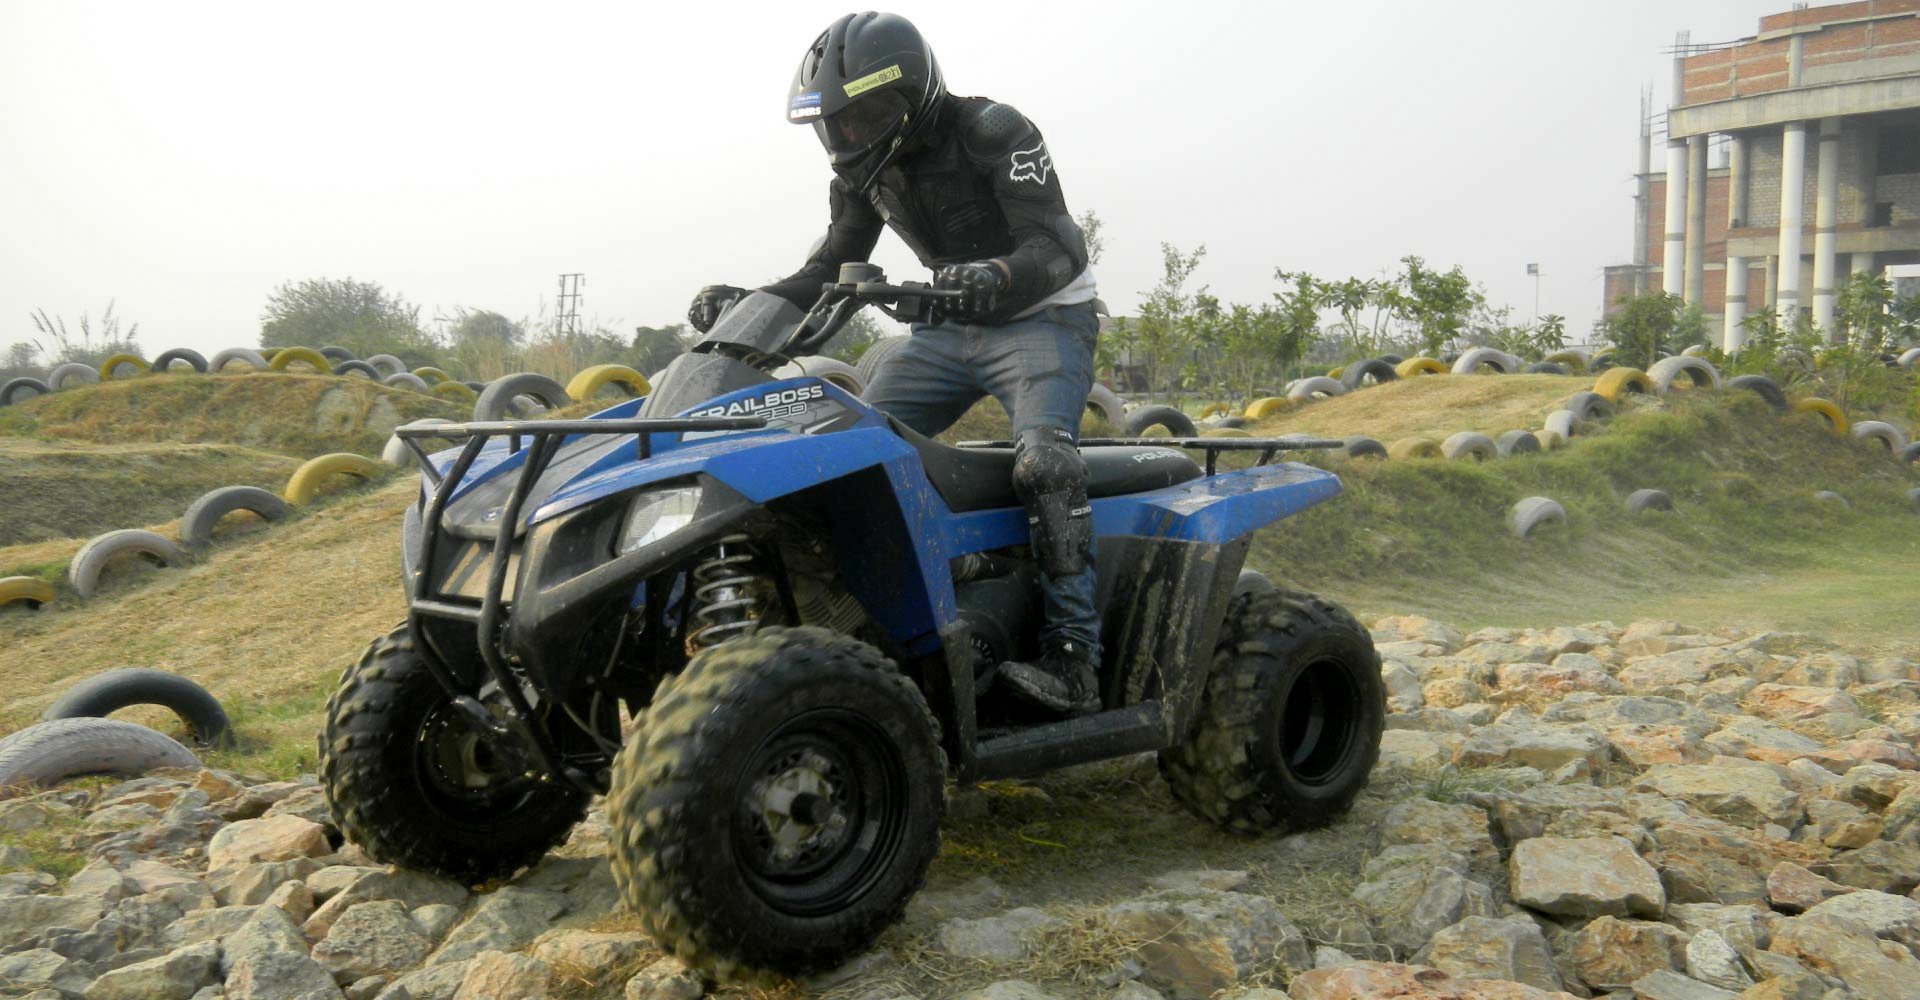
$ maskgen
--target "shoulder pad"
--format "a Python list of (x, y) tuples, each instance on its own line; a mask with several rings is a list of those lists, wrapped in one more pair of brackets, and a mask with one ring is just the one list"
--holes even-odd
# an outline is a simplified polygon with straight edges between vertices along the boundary
[(1034, 126), (1020, 113), (1011, 106), (985, 99), (971, 99), (965, 103), (961, 117), (961, 135), (968, 150), (978, 155), (996, 155), (1010, 150), (1034, 133)]

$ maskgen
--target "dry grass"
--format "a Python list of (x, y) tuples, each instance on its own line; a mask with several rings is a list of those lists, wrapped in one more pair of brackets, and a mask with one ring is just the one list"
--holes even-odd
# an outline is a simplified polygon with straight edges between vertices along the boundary
[(1257, 433), (1299, 433), (1340, 437), (1365, 434), (1386, 443), (1415, 434), (1436, 435), (1439, 440), (1457, 431), (1472, 430), (1496, 437), (1505, 430), (1538, 428), (1561, 401), (1577, 392), (1591, 388), (1591, 377), (1521, 375), (1517, 376), (1428, 376), (1374, 386), (1353, 394), (1299, 406), (1263, 420), (1248, 430)]
[(226, 442), (303, 457), (342, 450), (377, 455), (394, 425), (426, 417), (460, 419), (470, 414), (470, 406), (406, 390), (378, 385), (359, 377), (279, 374), (209, 376), (154, 376), (90, 385), (39, 397), (0, 411), (0, 434), (102, 443), (146, 442)]
[[(30, 542), (83, 536), (177, 517), (196, 498), (210, 489), (235, 484), (259, 485), (276, 491), (298, 465), (295, 459), (235, 445), (120, 444), (90, 445), (0, 437), (0, 530), (0, 548)], [(0, 571), (12, 561), (0, 553)]]

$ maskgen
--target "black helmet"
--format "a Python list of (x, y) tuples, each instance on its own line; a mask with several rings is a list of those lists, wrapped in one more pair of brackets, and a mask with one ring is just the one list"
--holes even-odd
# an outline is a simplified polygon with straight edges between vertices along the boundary
[(867, 12), (843, 16), (822, 33), (806, 53), (795, 75), (787, 111), (788, 121), (812, 125), (829, 154), (833, 169), (858, 191), (868, 188), (907, 141), (927, 129), (946, 91), (935, 57), (917, 29), (904, 18), (891, 14)]

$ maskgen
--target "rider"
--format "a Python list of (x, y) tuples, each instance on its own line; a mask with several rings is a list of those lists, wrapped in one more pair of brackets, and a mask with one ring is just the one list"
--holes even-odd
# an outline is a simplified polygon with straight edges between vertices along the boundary
[[(868, 402), (924, 436), (938, 435), (985, 395), (992, 394), (1011, 417), (1015, 444), (1013, 485), (1025, 508), (1040, 568), (1046, 617), (1041, 656), (1031, 663), (1003, 663), (998, 674), (1019, 694), (1057, 712), (1078, 715), (1098, 710), (1099, 629), (1087, 471), (1076, 445), (1079, 422), (1091, 384), (1096, 336), (1095, 289), (1083, 233), (1070, 215), (1046, 144), (1036, 127), (1012, 107), (985, 98), (949, 96), (931, 50), (913, 24), (895, 15), (867, 12), (839, 18), (810, 46), (796, 73), (786, 113), (790, 122), (812, 125), (833, 167), (828, 233), (799, 272), (763, 289), (808, 309), (845, 262), (867, 261), (886, 225), (934, 272), (934, 287), (964, 293), (956, 299), (937, 300), (932, 322), (913, 325), (911, 340), (889, 356), (865, 395)], [(703, 333), (743, 289), (711, 285), (696, 296), (688, 318)]]

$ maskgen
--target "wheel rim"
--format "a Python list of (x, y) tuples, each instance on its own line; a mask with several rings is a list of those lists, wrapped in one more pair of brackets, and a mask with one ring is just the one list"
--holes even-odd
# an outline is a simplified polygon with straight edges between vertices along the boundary
[(1354, 750), (1359, 727), (1358, 692), (1342, 662), (1333, 657), (1321, 657), (1311, 661), (1295, 675), (1282, 697), (1280, 725), (1276, 734), (1280, 758), (1297, 781), (1312, 785), (1326, 784), (1336, 777)]
[(809, 916), (840, 911), (864, 895), (892, 865), (901, 850), (908, 793), (905, 765), (892, 740), (871, 719), (842, 709), (819, 709), (792, 718), (769, 735), (748, 757), (739, 782), (733, 829), (734, 848), (749, 885), (768, 904), (790, 915)]
[(456, 822), (497, 823), (500, 814), (519, 809), (533, 792), (533, 784), (524, 776), (506, 771), (504, 763), (449, 702), (441, 702), (424, 716), (415, 748), (415, 769), (424, 804), (445, 819)]

